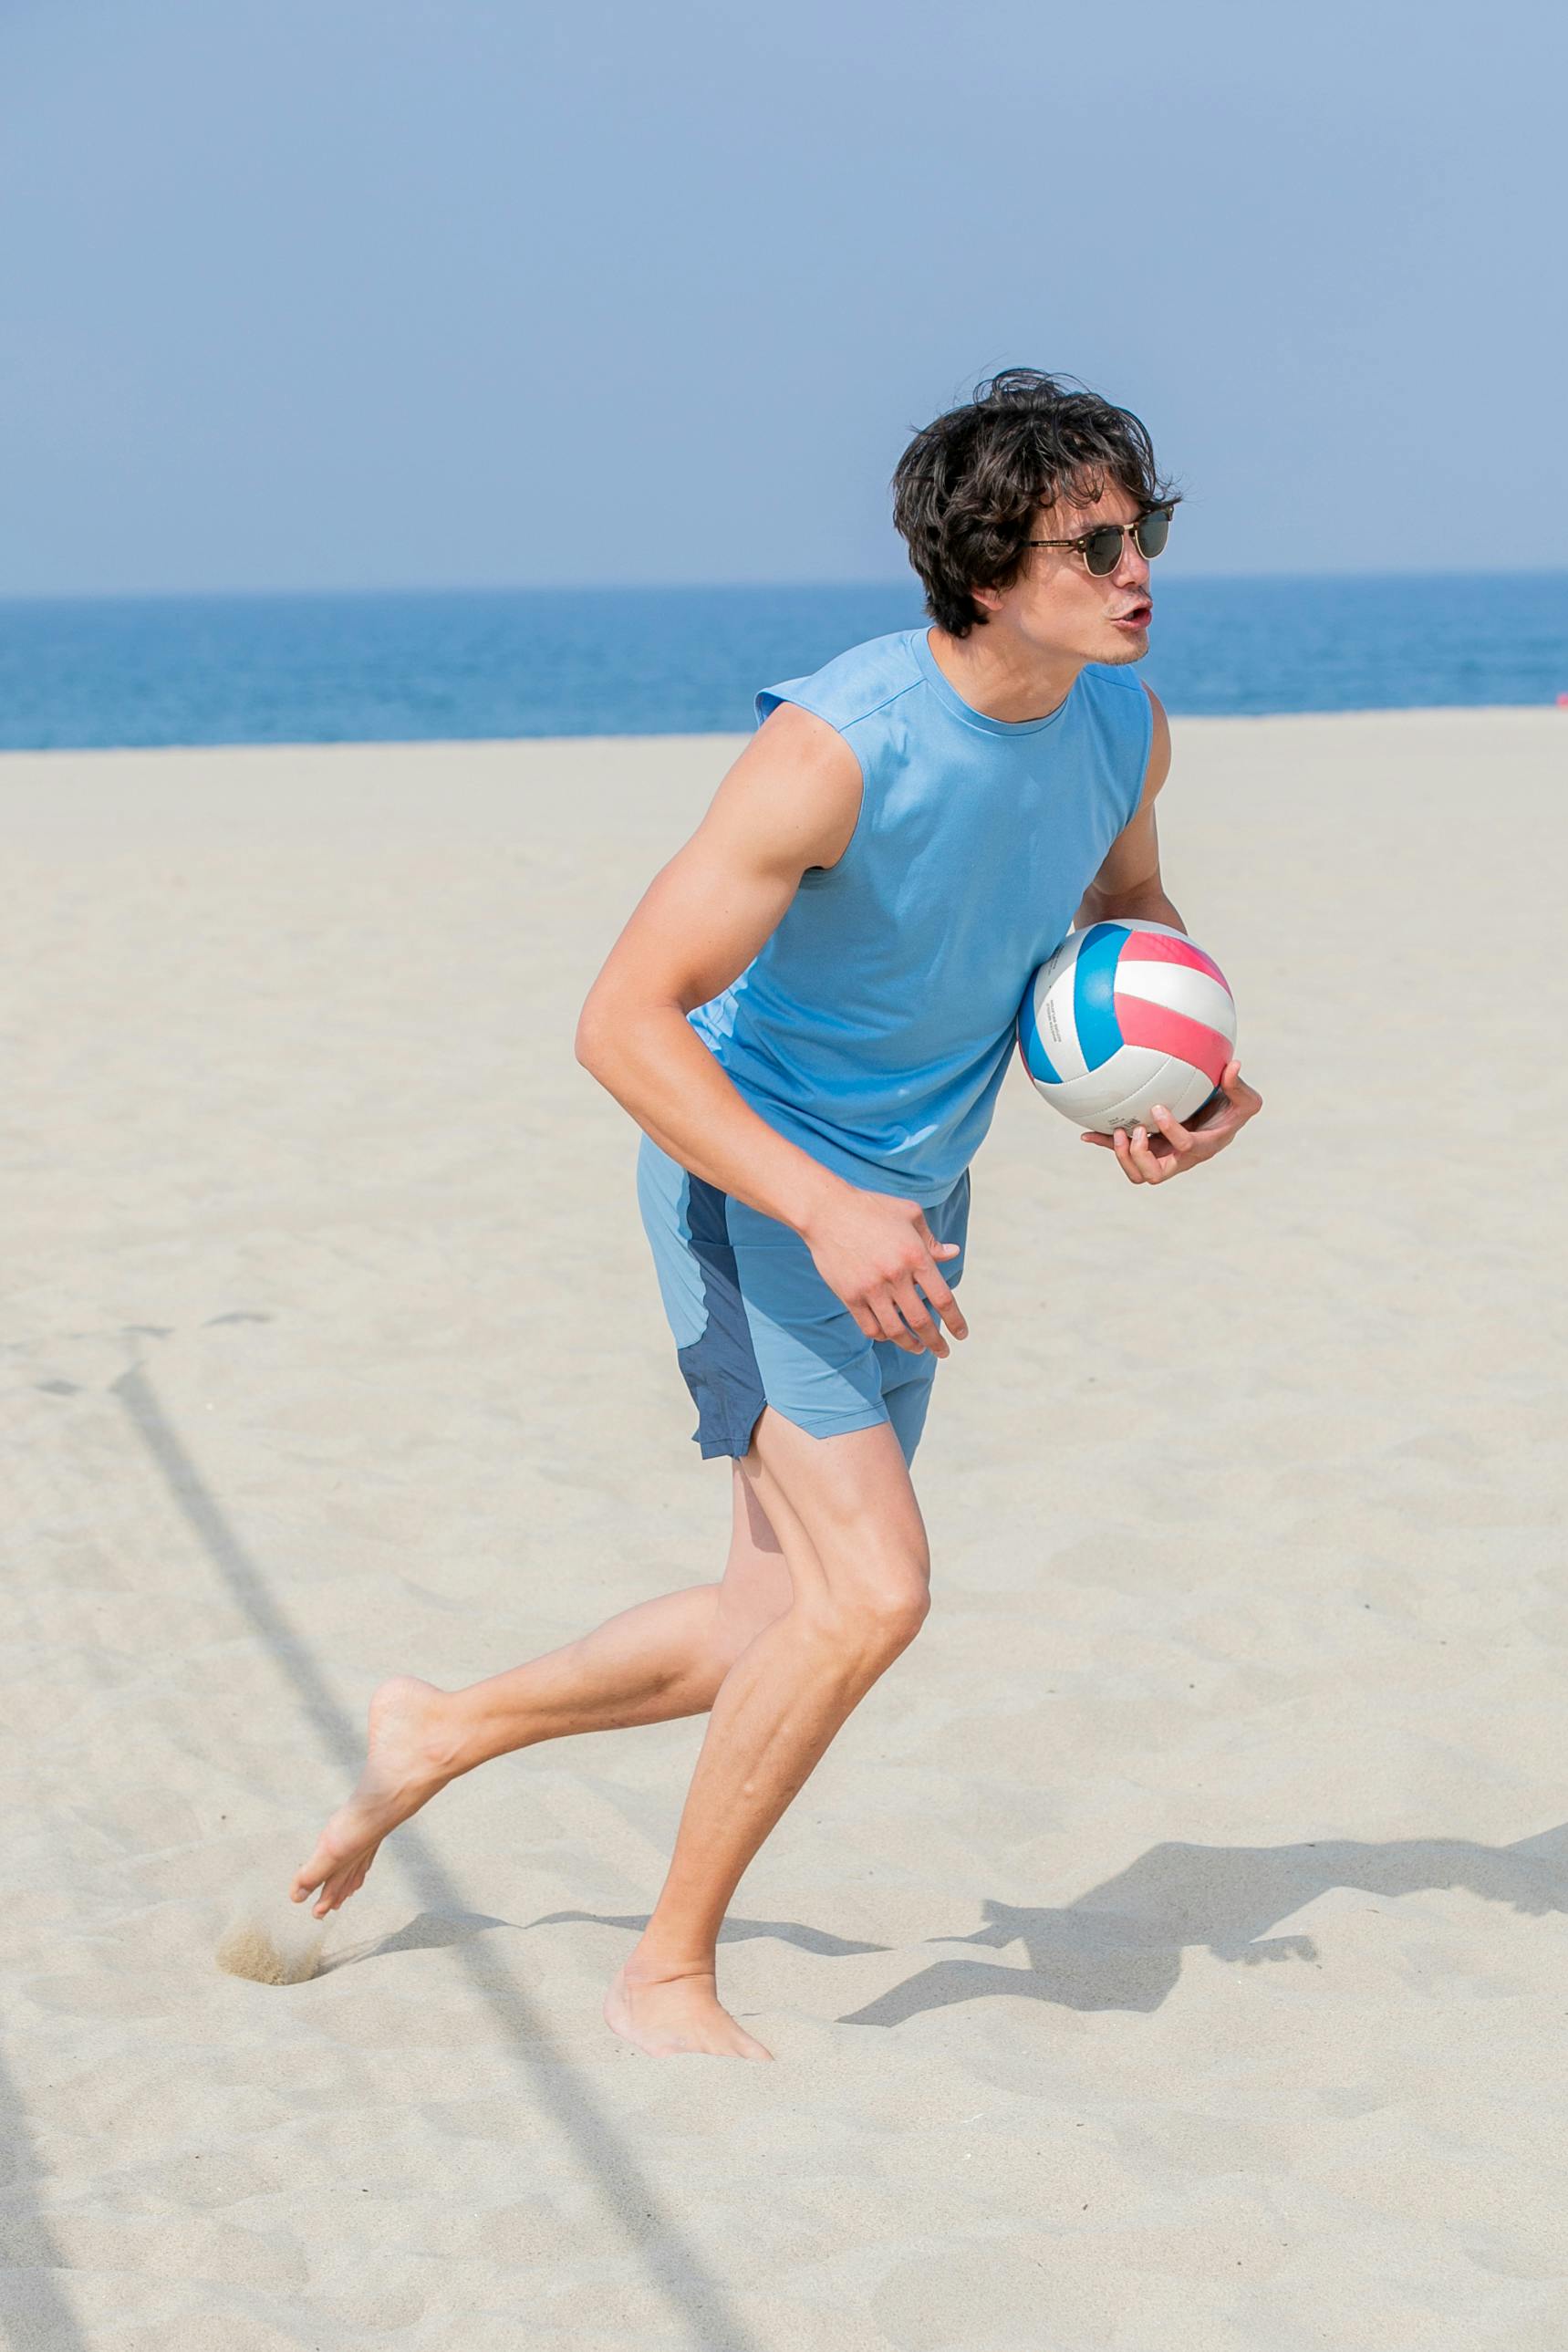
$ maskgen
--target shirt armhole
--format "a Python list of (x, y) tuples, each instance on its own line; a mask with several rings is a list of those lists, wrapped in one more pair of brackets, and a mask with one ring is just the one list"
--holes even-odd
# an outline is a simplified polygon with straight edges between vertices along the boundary
[(852, 751), (861, 772), (862, 791), (855, 824), (848, 842), (831, 866), (810, 866), (802, 871), (800, 887), (822, 884), (841, 870), (857, 838), (864, 812), (869, 782), (865, 761), (851, 731), (856, 723), (853, 719), (841, 724), (804, 694), (785, 689), (761, 689), (754, 697), (758, 726), (782, 702), (790, 702), (817, 717), (834, 729)]

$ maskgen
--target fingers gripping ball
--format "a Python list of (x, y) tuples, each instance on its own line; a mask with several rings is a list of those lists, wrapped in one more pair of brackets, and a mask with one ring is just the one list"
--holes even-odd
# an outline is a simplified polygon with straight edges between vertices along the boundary
[(1179, 1122), (1199, 1112), (1217, 1090), (1226, 1064), (1234, 1057), (1237, 1011), (1228, 984), (1217, 963), (1183, 932), (1149, 920), (1101, 921), (1071, 933), (1033, 976), (1018, 1012), (1019, 1055), (1038, 1093), (1081, 1128), (1105, 1132), (1149, 1120), (1155, 1104), (1164, 1105)]

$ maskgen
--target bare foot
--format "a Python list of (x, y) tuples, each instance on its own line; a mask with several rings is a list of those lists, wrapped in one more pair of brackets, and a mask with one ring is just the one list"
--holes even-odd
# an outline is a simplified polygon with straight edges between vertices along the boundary
[(611, 2029), (652, 2056), (690, 2053), (736, 2056), (754, 2060), (771, 2060), (772, 2053), (746, 2032), (718, 2002), (713, 1971), (666, 1979), (630, 1978), (628, 1963), (618, 1971), (607, 1994), (603, 2013)]
[(367, 1760), (360, 1780), (350, 1799), (330, 1816), (309, 1860), (297, 1874), (289, 1889), (292, 1901), (302, 1902), (319, 1888), (313, 1914), (319, 1918), (340, 1906), (362, 1883), (386, 1834), (412, 1815), (456, 1773), (444, 1730), (448, 1694), (414, 1677), (397, 1677), (378, 1686), (370, 1704)]

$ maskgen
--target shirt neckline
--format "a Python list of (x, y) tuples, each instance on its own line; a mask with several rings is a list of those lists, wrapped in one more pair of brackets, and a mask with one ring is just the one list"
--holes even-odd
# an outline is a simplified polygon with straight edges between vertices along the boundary
[(1038, 719), (1016, 722), (1001, 720), (980, 711), (959, 696), (936, 662), (930, 648), (928, 629), (920, 627), (909, 632), (910, 648), (923, 677), (946, 708), (962, 722), (977, 730), (1003, 739), (1033, 735), (1060, 722), (1070, 706), (1078, 683), (1076, 676), (1068, 694), (1054, 710)]

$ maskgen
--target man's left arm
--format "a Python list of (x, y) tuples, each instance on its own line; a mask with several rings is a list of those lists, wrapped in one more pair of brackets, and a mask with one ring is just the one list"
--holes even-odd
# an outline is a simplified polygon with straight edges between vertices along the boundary
[[(1145, 686), (1153, 708), (1153, 734), (1144, 786), (1137, 809), (1113, 842), (1077, 911), (1075, 929), (1101, 920), (1139, 919), (1164, 923), (1185, 933), (1186, 927), (1163, 887), (1154, 803), (1170, 772), (1171, 744), (1168, 719), (1158, 698)], [(1185, 1126), (1172, 1118), (1166, 1106), (1156, 1106), (1152, 1113), (1157, 1131), (1117, 1129), (1113, 1138), (1085, 1130), (1082, 1140), (1114, 1151), (1125, 1175), (1134, 1183), (1156, 1183), (1214, 1157), (1261, 1107), (1262, 1097), (1240, 1077), (1239, 1060), (1227, 1063), (1220, 1080), (1220, 1097)]]

